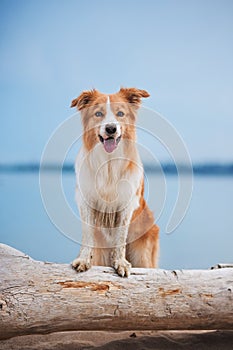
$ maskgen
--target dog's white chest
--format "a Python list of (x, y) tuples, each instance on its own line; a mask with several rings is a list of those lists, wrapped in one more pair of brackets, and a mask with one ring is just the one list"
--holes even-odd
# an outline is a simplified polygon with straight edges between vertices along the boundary
[(79, 204), (84, 203), (94, 210), (105, 212), (109, 212), (126, 210), (127, 208), (136, 209), (139, 205), (139, 199), (136, 193), (142, 177), (142, 169), (139, 168), (131, 174), (129, 171), (124, 171), (126, 160), (121, 157), (110, 159), (98, 159), (98, 155), (94, 154), (88, 157), (85, 157), (82, 150), (76, 161), (76, 176), (77, 184), (76, 199)]

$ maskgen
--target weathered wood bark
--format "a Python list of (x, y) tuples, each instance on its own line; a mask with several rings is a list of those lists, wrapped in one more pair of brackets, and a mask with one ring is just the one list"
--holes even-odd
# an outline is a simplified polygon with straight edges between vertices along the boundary
[(0, 245), (0, 340), (19, 335), (71, 330), (127, 330), (210, 329), (233, 329), (233, 269), (229, 268), (217, 270), (201, 270), (169, 271), (154, 269), (132, 269), (132, 274), (128, 279), (117, 276), (111, 268), (101, 267), (95, 267), (85, 273), (78, 274), (68, 265), (47, 263), (35, 261), (17, 250), (4, 245)]

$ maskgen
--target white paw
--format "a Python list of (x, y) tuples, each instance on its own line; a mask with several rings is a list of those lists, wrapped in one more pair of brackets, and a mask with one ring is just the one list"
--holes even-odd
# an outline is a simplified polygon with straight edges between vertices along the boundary
[(86, 271), (91, 268), (91, 263), (89, 259), (85, 259), (77, 258), (72, 262), (72, 267), (78, 272), (82, 272)]
[(114, 260), (113, 266), (119, 276), (124, 277), (129, 277), (130, 273), (131, 265), (126, 259), (120, 259), (115, 261)]

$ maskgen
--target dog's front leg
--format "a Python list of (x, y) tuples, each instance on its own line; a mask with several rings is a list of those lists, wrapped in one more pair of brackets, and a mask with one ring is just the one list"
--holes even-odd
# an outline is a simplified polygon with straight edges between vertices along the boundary
[(85, 208), (82, 208), (80, 211), (82, 222), (82, 246), (81, 246), (79, 255), (72, 263), (72, 267), (78, 271), (78, 272), (82, 272), (87, 270), (91, 267), (92, 263), (93, 250), (94, 244), (94, 230), (93, 219), (91, 215), (90, 217), (90, 210), (88, 207), (85, 211)]
[(119, 276), (126, 277), (130, 275), (131, 264), (126, 260), (126, 241), (128, 233), (128, 231), (131, 215), (126, 218), (127, 219), (122, 220), (120, 227), (113, 229), (112, 233), (110, 234), (114, 237), (113, 242), (113, 246), (111, 252), (111, 264), (114, 269), (115, 269)]

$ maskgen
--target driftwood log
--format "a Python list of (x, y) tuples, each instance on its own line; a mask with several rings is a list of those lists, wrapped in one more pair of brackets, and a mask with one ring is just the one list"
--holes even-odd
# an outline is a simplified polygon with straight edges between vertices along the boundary
[(113, 269), (105, 267), (95, 267), (84, 273), (79, 274), (67, 264), (57, 264), (36, 261), (12, 248), (2, 244), (0, 248), (0, 339), (6, 339), (18, 335), (46, 333), (73, 330), (186, 330), (233, 329), (233, 268), (206, 270), (185, 270), (167, 271), (159, 269), (133, 269), (130, 278), (122, 278), (115, 274)]

